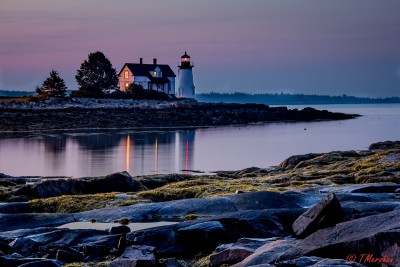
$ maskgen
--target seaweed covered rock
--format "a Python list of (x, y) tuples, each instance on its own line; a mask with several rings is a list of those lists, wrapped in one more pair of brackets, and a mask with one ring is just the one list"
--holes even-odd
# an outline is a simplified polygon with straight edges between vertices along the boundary
[(126, 172), (119, 172), (121, 173), (116, 173), (102, 177), (91, 178), (61, 179), (53, 179), (45, 180), (39, 183), (29, 184), (22, 186), (13, 193), (18, 196), (22, 195), (29, 199), (36, 198), (45, 198), (64, 195), (86, 194), (90, 194), (112, 192), (133, 192), (143, 190), (143, 185), (132, 177)]

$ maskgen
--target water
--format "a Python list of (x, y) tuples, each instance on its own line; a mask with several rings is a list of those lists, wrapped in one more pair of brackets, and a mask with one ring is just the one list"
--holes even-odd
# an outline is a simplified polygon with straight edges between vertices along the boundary
[(66, 176), (79, 177), (104, 175), (120, 171), (127, 171), (132, 175), (181, 172), (181, 170), (199, 170), (203, 171), (236, 170), (252, 166), (263, 167), (275, 166), (291, 155), (338, 150), (366, 150), (371, 143), (388, 140), (400, 140), (400, 104), (388, 104), (386, 105), (348, 105), (314, 106), (316, 108), (349, 113), (357, 113), (364, 116), (351, 120), (320, 122), (272, 123), (260, 125), (239, 126), (161, 131), (129, 131), (73, 132), (31, 134), (23, 136), (0, 136), (0, 172), (15, 176)]

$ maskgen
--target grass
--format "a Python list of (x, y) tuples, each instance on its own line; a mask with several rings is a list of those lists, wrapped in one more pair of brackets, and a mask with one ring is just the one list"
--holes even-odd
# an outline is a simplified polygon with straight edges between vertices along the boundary
[(28, 202), (31, 208), (35, 212), (46, 212), (71, 213), (116, 206), (123, 206), (137, 204), (135, 203), (149, 202), (148, 200), (131, 197), (126, 199), (121, 199), (116, 197), (117, 193), (115, 192), (113, 193), (90, 194), (84, 195), (65, 195), (61, 196), (42, 199), (35, 199)]

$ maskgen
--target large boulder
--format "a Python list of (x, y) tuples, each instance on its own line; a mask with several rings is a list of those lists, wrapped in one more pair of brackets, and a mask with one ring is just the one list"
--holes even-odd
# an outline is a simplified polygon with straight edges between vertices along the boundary
[(203, 222), (186, 227), (180, 228), (177, 232), (177, 241), (187, 248), (190, 254), (195, 254), (199, 252), (209, 252), (213, 251), (215, 247), (222, 243), (227, 243), (232, 240), (222, 224), (218, 221), (209, 221), (207, 222)]
[(389, 212), (340, 223), (333, 227), (319, 230), (300, 242), (293, 248), (288, 251), (278, 259), (281, 261), (297, 258), (303, 256), (317, 256), (325, 258), (346, 259), (350, 253), (354, 255), (354, 260), (359, 263), (366, 264), (371, 263), (362, 258), (362, 254), (371, 254), (373, 259), (382, 258), (390, 259), (393, 263), (400, 262), (400, 211)]
[(232, 267), (242, 267), (253, 266), (263, 264), (271, 264), (275, 262), (278, 257), (288, 250), (294, 247), (298, 241), (291, 239), (280, 239), (273, 241), (269, 242), (256, 250), (253, 254), (246, 258), (242, 261), (236, 264), (232, 265)]
[(36, 198), (45, 198), (64, 195), (85, 194), (90, 194), (110, 192), (135, 192), (144, 189), (143, 185), (132, 177), (126, 172), (119, 172), (121, 173), (116, 173), (102, 177), (92, 178), (81, 178), (59, 179), (53, 179), (45, 180), (39, 183), (29, 184), (23, 186), (14, 191), (13, 194), (17, 196), (25, 196), (29, 199)]
[(342, 222), (345, 215), (343, 210), (339, 202), (334, 193), (330, 193), (316, 205), (311, 208), (304, 213), (294, 222), (292, 227), (294, 232), (296, 236), (304, 237), (320, 229), (336, 225), (337, 223)]
[(157, 261), (155, 256), (156, 248), (149, 246), (142, 246), (132, 245), (134, 246), (127, 247), (123, 254), (118, 258), (112, 261), (107, 267), (136, 267), (134, 266), (143, 267), (149, 267), (156, 266)]
[(274, 241), (280, 238), (270, 238), (266, 239), (252, 238), (241, 238), (235, 243), (225, 244), (221, 245), (216, 248), (215, 253), (210, 256), (210, 266), (219, 266), (228, 264), (231, 265), (239, 262), (243, 260), (254, 253), (258, 248), (264, 245), (269, 242)]
[(369, 146), (369, 150), (381, 150), (392, 149), (400, 147), (400, 141), (383, 141), (385, 142), (380, 142), (374, 143)]
[(311, 153), (310, 153), (308, 154), (291, 156), (279, 164), (279, 167), (284, 168), (289, 168), (287, 169), (294, 168), (298, 164), (301, 162), (315, 158), (323, 154)]

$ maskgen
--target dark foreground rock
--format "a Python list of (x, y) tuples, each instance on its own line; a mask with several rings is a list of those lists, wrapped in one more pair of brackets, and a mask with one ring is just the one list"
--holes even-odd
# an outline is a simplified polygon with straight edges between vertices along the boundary
[(298, 218), (293, 224), (293, 230), (296, 235), (300, 237), (304, 237), (320, 229), (336, 225), (337, 223), (342, 222), (345, 216), (344, 212), (339, 202), (334, 193), (329, 193), (322, 201), (307, 211)]
[(274, 192), (263, 191), (259, 192), (252, 192), (222, 197), (205, 199), (201, 198), (191, 199), (185, 199), (166, 202), (154, 203), (145, 203), (132, 206), (123, 207), (107, 208), (97, 210), (75, 213), (74, 216), (77, 220), (88, 221), (92, 219), (103, 222), (111, 222), (120, 219), (122, 214), (132, 222), (154, 221), (154, 220), (179, 218), (189, 214), (194, 214), (208, 216), (247, 210), (254, 210), (288, 208), (300, 208), (290, 196)]
[(209, 219), (201, 219), (185, 222), (179, 224), (131, 232), (127, 236), (127, 240), (136, 244), (152, 246), (156, 247), (159, 255), (162, 257), (178, 257), (193, 256), (200, 252), (208, 253), (213, 250), (220, 244), (236, 242), (239, 238), (248, 237), (258, 237), (262, 238), (277, 237), (283, 237), (291, 234), (291, 225), (298, 216), (305, 211), (303, 209), (268, 209), (262, 210), (243, 211), (215, 216)]
[(297, 258), (303, 256), (317, 256), (327, 258), (345, 259), (350, 254), (354, 254), (357, 262), (366, 264), (371, 263), (371, 259), (363, 258), (362, 254), (371, 254), (373, 259), (388, 259), (389, 263), (388, 266), (395, 266), (395, 263), (400, 263), (400, 211), (394, 211), (366, 217), (338, 224), (334, 227), (320, 230), (309, 236), (279, 258), (280, 261)]
[(8, 231), (21, 229), (32, 228), (53, 226), (57, 226), (75, 221), (75, 218), (70, 214), (40, 214), (31, 213), (27, 214), (0, 214), (0, 223), (1, 227), (0, 231)]
[(24, 185), (12, 193), (17, 196), (23, 196), (27, 199), (40, 198), (45, 198), (64, 195), (89, 194), (112, 192), (135, 192), (143, 189), (142, 184), (135, 179), (134, 179), (126, 172), (119, 173), (116, 173), (102, 177), (71, 179), (53, 179), (42, 181), (38, 183)]

